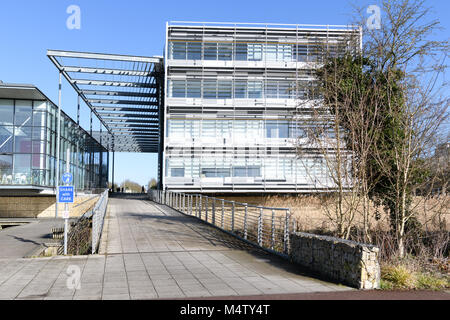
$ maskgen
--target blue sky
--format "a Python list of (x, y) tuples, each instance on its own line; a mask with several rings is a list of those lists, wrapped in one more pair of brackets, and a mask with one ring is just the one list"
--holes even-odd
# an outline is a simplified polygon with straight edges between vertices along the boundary
[[(125, 1), (97, 0), (72, 0), (8, 1), (2, 0), (0, 6), (0, 81), (16, 83), (30, 83), (36, 85), (52, 100), (57, 103), (58, 99), (58, 71), (46, 56), (46, 49), (53, 49), (100, 52), (149, 56), (154, 55), (162, 55), (165, 35), (165, 22), (172, 20), (275, 23), (304, 24), (346, 24), (350, 22), (351, 7), (348, 1), (325, 0), (263, 1), (230, 0), (226, 1), (174, 1), (147, 1), (129, 0)], [(157, 156), (153, 154), (138, 154), (116, 153), (115, 162), (115, 181), (120, 182), (127, 178), (145, 185), (153, 177), (157, 176)], [(445, 0), (428, 0), (428, 4), (433, 7), (445, 30), (440, 38), (448, 38), (450, 27), (448, 16), (450, 9), (450, 2)], [(76, 93), (63, 79), (62, 108), (72, 118), (76, 119)], [(66, 21), (69, 16), (66, 12), (67, 7), (73, 4), (81, 8), (81, 30), (69, 30), (66, 26)], [(85, 129), (89, 128), (89, 116), (88, 107), (84, 105), (80, 123)], [(380, 3), (374, 1), (354, 1), (362, 5)], [(98, 130), (100, 123), (96, 119), (93, 130)]]

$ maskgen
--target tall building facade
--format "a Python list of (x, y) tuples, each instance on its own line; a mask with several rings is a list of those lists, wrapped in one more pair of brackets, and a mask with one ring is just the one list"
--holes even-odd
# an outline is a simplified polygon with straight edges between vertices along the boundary
[(298, 118), (307, 116), (306, 108), (318, 101), (315, 71), (320, 65), (324, 51), (337, 54), (347, 49), (349, 36), (360, 36), (360, 29), (346, 26), (316, 26), (237, 24), (187, 23), (170, 22), (166, 29), (164, 123), (164, 137), (162, 147), (163, 188), (187, 192), (236, 193), (266, 193), (313, 192), (330, 185), (326, 167), (321, 159), (313, 154), (299, 156), (296, 151), (297, 142), (306, 132)]

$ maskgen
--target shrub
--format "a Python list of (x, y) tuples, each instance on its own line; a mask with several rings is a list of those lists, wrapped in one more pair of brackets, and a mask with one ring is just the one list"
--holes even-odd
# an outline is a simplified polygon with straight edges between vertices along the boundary
[[(386, 266), (382, 268), (381, 272), (381, 276), (383, 280), (389, 282), (393, 288), (400, 289), (410, 289), (414, 287), (414, 273), (409, 270), (409, 269), (402, 265), (398, 265), (396, 266)], [(390, 285), (385, 283), (385, 287)]]

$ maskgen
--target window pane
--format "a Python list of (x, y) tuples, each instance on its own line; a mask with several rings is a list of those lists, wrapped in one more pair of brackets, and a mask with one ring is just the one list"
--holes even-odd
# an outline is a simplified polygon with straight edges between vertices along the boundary
[(201, 58), (201, 43), (199, 42), (188, 42), (187, 45), (187, 59), (194, 60), (200, 60)]
[(184, 42), (180, 42), (176, 41), (178, 42), (171, 42), (171, 58), (174, 59), (182, 59), (182, 60), (186, 59), (186, 43)]
[(217, 82), (213, 80), (205, 80), (204, 83), (204, 89), (203, 98), (208, 99), (216, 99), (217, 97)]
[(0, 184), (11, 184), (12, 182), (12, 155), (0, 155)]
[(262, 82), (260, 81), (249, 81), (248, 84), (248, 97), (251, 98), (261, 98), (262, 94)]
[(31, 183), (31, 154), (15, 154), (14, 157), (14, 170), (13, 174), (14, 184), (27, 184)]
[(32, 127), (18, 127), (16, 126), (14, 130), (15, 138), (15, 143), (14, 152), (26, 153), (30, 153), (32, 152), (31, 147), (31, 139)]
[(185, 86), (186, 82), (183, 80), (173, 80), (171, 81), (172, 85), (172, 97), (179, 97), (183, 98), (186, 97), (186, 91), (185, 93), (186, 88)]
[(32, 124), (31, 118), (32, 114), (32, 101), (30, 100), (16, 100), (15, 117), (15, 125), (18, 126), (31, 126)]
[(188, 79), (187, 82), (187, 97), (190, 98), (201, 98), (201, 80), (196, 80)]
[(218, 98), (220, 99), (224, 99), (231, 98), (232, 94), (232, 85), (231, 81), (219, 81), (218, 84)]
[(14, 106), (14, 101), (12, 100), (0, 99), (0, 125), (11, 125), (13, 124)]
[(266, 60), (269, 61), (277, 61), (277, 45), (275, 44), (268, 44), (266, 47)]
[(247, 86), (247, 82), (245, 81), (236, 81), (235, 84), (235, 98), (246, 98)]
[(237, 43), (235, 48), (235, 60), (242, 61), (247, 61), (247, 44), (239, 43)]
[(13, 127), (11, 126), (0, 126), (0, 153), (12, 152), (13, 148), (13, 140), (14, 142), (13, 135)]
[(33, 110), (38, 111), (46, 111), (47, 109), (47, 102), (45, 101), (34, 101), (34, 105)]
[(184, 177), (184, 168), (171, 168), (171, 176), (174, 177)]
[(205, 43), (204, 46), (204, 60), (217, 60), (217, 43)]
[(220, 43), (218, 46), (218, 60), (232, 60), (232, 43)]
[(248, 60), (251, 61), (261, 61), (262, 59), (262, 45), (260, 44), (248, 44)]
[(245, 177), (247, 176), (247, 172), (246, 167), (234, 167), (233, 170), (233, 176), (236, 177)]

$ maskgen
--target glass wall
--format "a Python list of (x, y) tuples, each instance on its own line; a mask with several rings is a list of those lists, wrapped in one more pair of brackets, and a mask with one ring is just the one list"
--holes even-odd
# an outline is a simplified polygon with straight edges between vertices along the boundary
[(195, 41), (179, 41), (171, 40), (169, 44), (169, 59), (182, 60), (201, 60), (203, 55), (203, 60), (207, 60), (228, 61), (232, 60), (241, 61), (262, 61), (285, 62), (321, 62), (323, 55), (326, 49), (331, 55), (335, 55), (339, 52), (343, 52), (345, 48), (342, 43), (338, 44), (330, 43), (323, 41), (311, 41), (308, 43), (280, 43), (224, 42), (211, 42), (207, 41), (203, 42)]
[[(28, 185), (44, 187), (55, 187), (56, 168), (57, 107), (49, 101), (34, 100), (0, 99), (0, 185)], [(60, 177), (66, 170), (66, 164), (69, 160), (70, 171), (74, 177), (74, 184), (77, 189), (105, 188), (107, 183), (108, 167), (108, 155), (107, 150), (91, 137), (72, 120), (61, 111), (60, 169)], [(67, 159), (67, 149), (70, 149), (70, 159)]]
[(192, 98), (215, 99), (259, 99), (263, 98), (274, 99), (316, 99), (321, 97), (317, 87), (317, 82), (311, 80), (307, 81), (271, 80), (266, 81), (258, 80), (208, 80), (190, 79), (180, 80), (169, 80), (168, 97), (173, 98)]

